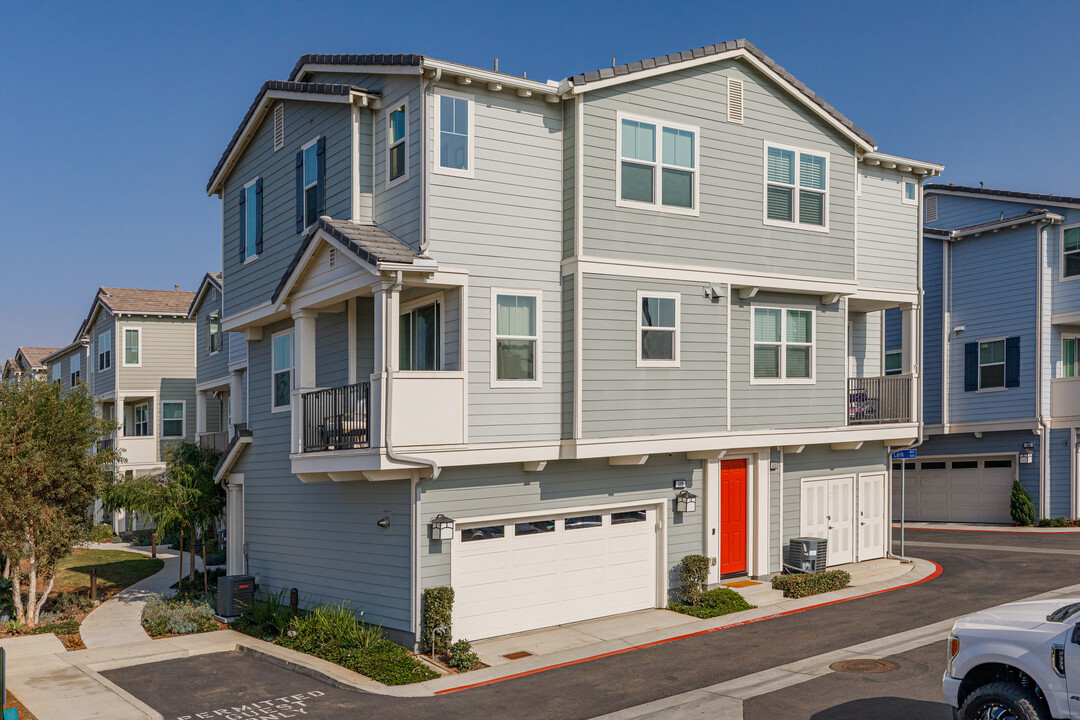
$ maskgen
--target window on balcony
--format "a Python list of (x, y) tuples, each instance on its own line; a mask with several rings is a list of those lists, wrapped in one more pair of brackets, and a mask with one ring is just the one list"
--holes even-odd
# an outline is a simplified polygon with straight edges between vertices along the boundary
[(149, 403), (141, 403), (134, 406), (133, 411), (133, 436), (140, 437), (150, 436), (150, 426), (149, 411), (150, 407)]
[(884, 375), (897, 375), (903, 372), (902, 364), (903, 355), (902, 351), (890, 351), (885, 353), (885, 360)]
[(540, 384), (540, 293), (529, 291), (493, 291), (494, 331), (492, 335), (492, 347), (493, 385), (535, 386)]
[(1080, 367), (1078, 363), (1080, 356), (1077, 349), (1080, 349), (1080, 337), (1064, 337), (1062, 340), (1062, 353), (1061, 372), (1060, 377), (1069, 378), (1080, 377)]
[(437, 301), (421, 301), (422, 304), (406, 309), (400, 316), (399, 325), (399, 366), (401, 370), (433, 371), (441, 369), (442, 353), (441, 344), (442, 340), (441, 325), (441, 302)]
[(753, 351), (753, 370), (752, 383), (782, 382), (799, 383), (813, 382), (814, 351), (813, 334), (813, 312), (809, 310), (755, 307), (753, 313), (752, 333)]
[(275, 334), (272, 339), (272, 411), (276, 412), (288, 409), (291, 402), (293, 359), (293, 332), (289, 330)]

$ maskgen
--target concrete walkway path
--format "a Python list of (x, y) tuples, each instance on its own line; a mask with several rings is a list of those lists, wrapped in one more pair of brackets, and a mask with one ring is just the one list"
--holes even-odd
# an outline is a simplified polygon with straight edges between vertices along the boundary
[[(141, 625), (141, 614), (148, 598), (154, 594), (171, 595), (174, 591), (170, 589), (179, 577), (181, 563), (191, 562), (185, 553), (182, 558), (178, 551), (170, 550), (166, 545), (158, 545), (157, 557), (164, 561), (164, 567), (159, 572), (128, 587), (92, 611), (83, 621), (80, 627), (80, 635), (85, 646), (89, 649), (147, 641), (149, 637)], [(141, 547), (132, 546), (126, 543), (101, 543), (89, 545), (90, 549), (122, 550), (151, 555), (149, 546)], [(201, 572), (203, 562), (197, 556), (196, 563), (197, 572)]]

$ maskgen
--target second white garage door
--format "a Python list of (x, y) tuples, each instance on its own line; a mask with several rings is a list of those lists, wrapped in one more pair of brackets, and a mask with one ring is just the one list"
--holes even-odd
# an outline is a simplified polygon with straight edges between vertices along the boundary
[(555, 514), (461, 526), (453, 542), (451, 562), (452, 584), (455, 591), (453, 637), (474, 640), (648, 608), (657, 607), (658, 549), (656, 507), (643, 507)]
[[(906, 471), (906, 517), (907, 521), (1010, 523), (1009, 500), (1015, 469), (1015, 458), (954, 458), (908, 461)], [(900, 519), (901, 499), (901, 476), (898, 463), (894, 463), (893, 476), (893, 515), (896, 520)]]

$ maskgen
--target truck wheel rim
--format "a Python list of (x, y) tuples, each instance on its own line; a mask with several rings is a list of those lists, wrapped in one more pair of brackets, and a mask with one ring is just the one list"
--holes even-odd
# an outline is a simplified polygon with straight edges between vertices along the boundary
[(984, 709), (979, 715), (980, 720), (1016, 720), (1010, 709), (997, 704), (992, 704)]

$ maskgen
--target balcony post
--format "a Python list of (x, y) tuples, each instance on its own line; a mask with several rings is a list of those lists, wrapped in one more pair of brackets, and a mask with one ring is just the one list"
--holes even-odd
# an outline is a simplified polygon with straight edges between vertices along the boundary
[(912, 304), (901, 307), (902, 323), (902, 373), (911, 377), (910, 386), (909, 421), (914, 421), (919, 417), (920, 385), (919, 379), (921, 370), (918, 366), (919, 354), (919, 347), (922, 339), (918, 337), (918, 328), (919, 306)]
[(124, 408), (125, 398), (122, 396), (117, 396), (115, 402), (115, 419), (118, 425), (116, 434), (117, 438), (123, 438), (125, 435), (125, 417)]
[(233, 370), (230, 374), (229, 419), (229, 435), (230, 441), (235, 434), (235, 426), (244, 422), (243, 413), (243, 370)]
[(196, 391), (196, 437), (204, 435), (207, 431), (207, 393), (204, 391)]

